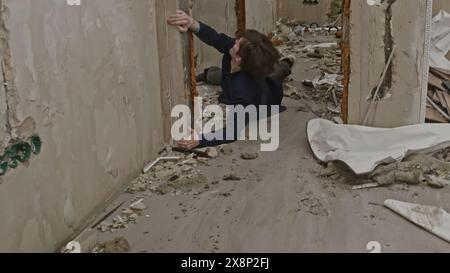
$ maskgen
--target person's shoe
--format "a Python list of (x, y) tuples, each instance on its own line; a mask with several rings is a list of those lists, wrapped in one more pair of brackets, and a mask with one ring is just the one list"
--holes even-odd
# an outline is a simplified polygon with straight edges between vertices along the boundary
[(281, 58), (280, 62), (284, 61), (286, 62), (291, 66), (289, 67), (293, 67), (296, 62), (296, 57), (294, 55), (291, 55)]
[(196, 76), (196, 81), (199, 82), (207, 82), (207, 77), (206, 73), (202, 73)]

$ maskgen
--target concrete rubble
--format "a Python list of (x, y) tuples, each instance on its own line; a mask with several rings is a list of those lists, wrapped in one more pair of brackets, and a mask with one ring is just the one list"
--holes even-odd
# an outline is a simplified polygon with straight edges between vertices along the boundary
[(395, 183), (404, 183), (412, 185), (419, 185), (424, 184), (436, 188), (443, 188), (449, 184), (450, 184), (450, 164), (439, 160), (431, 156), (423, 155), (416, 155), (408, 158), (401, 162), (394, 163), (384, 166), (379, 167), (369, 175), (369, 178), (374, 181), (377, 185), (382, 186), (391, 185)]
[(247, 160), (254, 160), (258, 158), (259, 156), (259, 154), (257, 153), (242, 153), (241, 156), (242, 159)]
[(129, 242), (124, 238), (122, 236), (111, 241), (99, 244), (92, 250), (92, 253), (126, 253), (131, 251), (132, 250)]
[[(197, 167), (203, 165), (207, 165), (209, 160), (212, 160), (220, 156), (219, 152), (217, 148), (197, 149), (206, 154), (209, 158), (199, 157), (194, 153), (183, 153), (173, 151), (171, 147), (167, 146), (160, 154), (161, 158), (179, 158), (179, 160), (164, 161), (160, 161), (155, 165), (146, 173), (142, 174), (132, 182), (124, 191), (125, 193), (133, 196), (128, 207), (122, 208), (120, 212), (111, 218), (111, 220), (101, 222), (96, 228), (101, 232), (109, 232), (114, 233), (121, 229), (125, 229), (132, 225), (138, 224), (141, 217), (151, 218), (149, 214), (144, 214), (148, 207), (145, 204), (145, 196), (162, 195), (170, 194), (175, 195), (199, 195), (209, 190), (211, 186), (206, 178)], [(224, 154), (232, 154), (232, 148), (227, 145), (222, 145), (219, 149)], [(105, 251), (108, 252), (108, 245), (99, 247), (99, 252)], [(231, 176), (227, 179), (236, 180), (241, 180), (241, 178), (236, 176)]]
[(325, 118), (333, 121), (340, 119), (340, 105), (343, 93), (341, 65), (341, 60), (342, 54), (339, 44), (340, 40), (336, 38), (336, 33), (325, 28), (312, 28), (299, 22), (294, 20), (286, 21), (280, 20), (277, 24), (277, 29), (272, 34), (272, 40), (276, 44), (278, 49), (284, 56), (293, 55), (297, 56), (298, 61), (308, 60), (309, 59), (315, 63), (311, 67), (312, 70), (316, 69), (320, 71), (320, 76), (308, 80), (304, 80), (302, 84), (291, 83), (292, 81), (285, 83), (285, 96), (301, 101), (306, 104), (302, 111), (310, 112), (314, 113), (317, 117)]

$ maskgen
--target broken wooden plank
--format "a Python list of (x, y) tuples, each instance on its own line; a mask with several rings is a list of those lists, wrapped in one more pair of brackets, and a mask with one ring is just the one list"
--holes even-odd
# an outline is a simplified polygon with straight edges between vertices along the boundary
[(435, 103), (440, 103), (440, 100), (438, 95), (436, 91), (432, 90), (434, 91), (430, 91), (429, 94), (431, 94), (430, 97)]
[(450, 80), (447, 80), (442, 83), (442, 87), (443, 87), (445, 91), (450, 92)]
[(436, 92), (438, 96), (440, 101), (440, 105), (441, 105), (443, 109), (442, 110), (448, 114), (449, 116), (450, 114), (450, 109), (449, 107), (450, 105), (448, 105), (446, 100), (444, 96), (444, 93), (441, 91), (436, 91)]
[(446, 120), (450, 121), (450, 116), (447, 114), (437, 105), (433, 101), (430, 97), (427, 97), (427, 98), (434, 109), (435, 108)]
[(448, 108), (447, 108), (450, 112), (450, 94), (446, 93), (447, 92), (442, 92), (442, 96), (443, 96)]
[(429, 75), (428, 84), (430, 87), (440, 90), (445, 90), (442, 87), (443, 80), (433, 74), (430, 73)]
[(431, 74), (432, 74), (443, 80), (447, 80), (450, 79), (450, 71), (447, 71), (445, 70), (432, 67), (430, 69)]
[(440, 123), (447, 123), (447, 120), (436, 110), (431, 106), (428, 106), (426, 110), (426, 119), (431, 122)]

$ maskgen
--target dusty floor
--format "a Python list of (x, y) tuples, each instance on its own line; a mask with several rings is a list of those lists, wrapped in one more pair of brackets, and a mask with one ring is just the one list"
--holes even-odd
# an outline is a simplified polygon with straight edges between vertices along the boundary
[[(252, 160), (241, 160), (241, 152), (256, 152), (260, 144), (253, 142), (241, 142), (229, 145), (234, 151), (230, 154), (220, 153), (218, 157), (197, 168), (205, 175), (207, 185), (200, 194), (159, 194), (149, 191), (121, 195), (109, 209), (122, 202), (127, 202), (121, 207), (126, 208), (135, 200), (142, 197), (147, 208), (137, 220), (138, 224), (131, 224), (114, 232), (97, 232), (102, 243), (118, 237), (125, 237), (130, 244), (132, 252), (304, 252), (367, 252), (367, 244), (372, 241), (380, 242), (383, 252), (450, 252), (450, 247), (447, 243), (410, 223), (380, 205), (387, 199), (395, 199), (403, 201), (439, 206), (450, 211), (450, 188), (435, 190), (428, 187), (397, 185), (391, 187), (357, 191), (351, 190), (351, 185), (357, 183), (351, 175), (334, 176), (327, 178), (321, 178), (325, 168), (313, 157), (306, 139), (306, 125), (309, 120), (316, 117), (311, 111), (305, 111), (303, 105), (306, 101), (286, 98), (284, 103), (288, 110), (281, 114), (281, 139), (279, 151), (259, 154), (259, 158)], [(318, 60), (300, 59), (294, 70), (292, 84), (300, 87), (302, 80), (311, 79), (320, 73), (317, 69), (310, 69)], [(240, 181), (224, 181), (223, 177), (231, 172), (240, 177)], [(120, 210), (105, 221), (111, 222)]]

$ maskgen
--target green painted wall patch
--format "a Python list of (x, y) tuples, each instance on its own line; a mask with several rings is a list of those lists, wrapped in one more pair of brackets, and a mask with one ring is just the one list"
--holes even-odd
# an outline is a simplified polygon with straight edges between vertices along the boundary
[(32, 154), (37, 155), (41, 152), (42, 145), (42, 141), (38, 135), (34, 135), (29, 138), (27, 142), (21, 140), (15, 141), (10, 146), (6, 148), (4, 154), (0, 156), (0, 176), (4, 176), (8, 171), (8, 169), (16, 169), (19, 165), (19, 163), (24, 163), (28, 162)]

